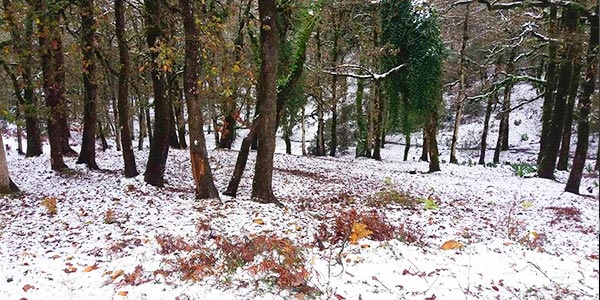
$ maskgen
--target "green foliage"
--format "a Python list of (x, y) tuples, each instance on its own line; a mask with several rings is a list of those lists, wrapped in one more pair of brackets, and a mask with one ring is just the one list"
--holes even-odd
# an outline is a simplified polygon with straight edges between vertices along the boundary
[(528, 175), (533, 174), (537, 172), (537, 167), (533, 165), (525, 163), (517, 163), (513, 164), (510, 165), (513, 169), (515, 175), (519, 177), (524, 177)]
[(387, 77), (385, 81), (386, 95), (388, 101), (389, 117), (389, 124), (392, 129), (400, 129), (406, 133), (414, 131), (427, 112), (438, 109), (440, 102), (440, 98), (442, 62), (446, 54), (440, 35), (440, 31), (436, 11), (426, 3), (415, 5), (409, 1), (385, 0), (381, 2), (382, 43), (387, 50), (383, 62), (385, 68), (389, 69), (402, 64), (408, 64), (405, 68)]
[(427, 199), (422, 200), (423, 206), (425, 210), (437, 210), (439, 209), (439, 205), (431, 198), (427, 198)]

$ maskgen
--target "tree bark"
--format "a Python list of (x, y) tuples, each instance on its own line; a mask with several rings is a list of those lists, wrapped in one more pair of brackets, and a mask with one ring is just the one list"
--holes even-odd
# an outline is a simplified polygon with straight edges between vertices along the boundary
[(305, 106), (302, 106), (301, 111), (302, 116), (301, 123), (301, 148), (302, 156), (306, 156), (307, 155), (306, 146), (306, 133), (305, 122), (306, 124), (305, 115)]
[[(338, 119), (337, 110), (337, 76), (332, 74), (331, 89), (331, 111), (332, 115), (331, 120), (330, 139), (329, 152), (329, 156), (335, 157), (337, 149), (337, 123)], [(334, 33), (333, 42), (333, 46), (331, 54), (332, 67), (336, 67), (339, 53), (338, 45), (339, 35), (339, 31), (337, 21), (334, 20), (333, 25), (333, 35)]]
[(5, 146), (4, 146), (2, 134), (0, 134), (0, 195), (9, 193), (18, 192), (19, 190), (17, 186), (13, 183), (10, 177), (6, 159)]
[(162, 12), (165, 8), (161, 5), (161, 0), (145, 0), (146, 38), (147, 46), (151, 49), (155, 49), (150, 51), (151, 63), (151, 77), (153, 85), (154, 103), (155, 118), (154, 123), (154, 129), (147, 166), (144, 175), (145, 182), (152, 185), (160, 187), (164, 186), (165, 182), (164, 177), (169, 147), (169, 127), (171, 123), (171, 113), (169, 101), (166, 97), (166, 83), (165, 76), (162, 72), (157, 60), (160, 51), (156, 49), (159, 45), (160, 39), (163, 34), (162, 28), (163, 18)]
[(181, 90), (177, 81), (175, 81), (175, 87), (178, 94), (177, 101), (174, 101), (173, 105), (174, 115), (174, 119), (176, 123), (177, 127), (177, 132), (179, 144), (182, 150), (188, 147), (185, 136), (186, 136), (185, 124), (184, 113), (184, 108), (183, 104), (184, 98)]
[[(10, 35), (13, 40), (13, 49), (17, 56), (21, 78), (21, 83), (15, 76), (15, 92), (24, 113), (27, 138), (27, 149), (25, 155), (27, 157), (40, 156), (43, 152), (41, 136), (38, 121), (38, 112), (36, 106), (37, 98), (35, 92), (35, 85), (32, 74), (33, 52), (33, 36), (34, 32), (33, 28), (34, 16), (35, 11), (31, 10), (27, 12), (24, 23), (24, 31), (22, 35), (19, 30), (17, 22), (14, 17), (15, 15), (14, 8), (9, 0), (2, 0), (5, 13), (5, 19), (9, 26)], [(20, 96), (22, 91), (23, 97)]]
[(542, 129), (540, 143), (540, 149), (538, 157), (538, 165), (541, 161), (542, 155), (545, 151), (545, 147), (547, 138), (551, 125), (552, 114), (554, 103), (556, 84), (556, 66), (558, 42), (554, 41), (556, 37), (557, 27), (557, 7), (552, 5), (550, 9), (548, 34), (551, 39), (548, 46), (548, 56), (545, 80), (545, 88), (544, 101), (542, 111)]
[(429, 160), (429, 152), (428, 147), (429, 149), (429, 144), (427, 132), (427, 128), (426, 126), (423, 130), (423, 138), (422, 153), (420, 159), (422, 161), (428, 162)]
[(408, 133), (406, 134), (405, 135), (405, 147), (404, 152), (403, 161), (407, 161), (408, 159), (410, 149), (411, 145), (411, 135), (412, 134)]
[(595, 14), (591, 19), (590, 39), (588, 45), (588, 54), (586, 64), (586, 70), (584, 82), (582, 83), (583, 91), (580, 98), (579, 107), (580, 112), (579, 116), (577, 138), (577, 145), (572, 168), (564, 191), (578, 194), (588, 149), (589, 135), (589, 125), (588, 121), (591, 105), (591, 97), (595, 89), (596, 78), (598, 70), (599, 40), (600, 31), (599, 30), (599, 16)]
[(382, 89), (381, 84), (379, 80), (375, 80), (373, 87), (373, 96), (374, 110), (373, 108), (374, 115), (373, 138), (373, 147), (372, 158), (376, 160), (381, 160), (381, 142), (383, 122), (383, 109), (382, 105), (383, 101)]
[(356, 149), (355, 157), (365, 157), (367, 148), (366, 144), (367, 142), (367, 124), (363, 110), (364, 89), (365, 85), (363, 79), (357, 79), (357, 88), (355, 102), (356, 124), (357, 122), (358, 135)]
[(52, 170), (57, 171), (61, 171), (67, 167), (63, 159), (63, 132), (61, 126), (61, 110), (63, 109), (60, 83), (57, 79), (58, 69), (61, 67), (56, 65), (57, 61), (55, 59), (56, 53), (59, 49), (58, 45), (60, 38), (60, 33), (58, 29), (58, 17), (49, 15), (45, 1), (35, 0), (35, 8), (40, 20), (38, 27), (39, 48), (43, 82), (43, 87), (45, 98), (45, 103), (49, 110), (48, 122), (48, 134), (51, 151), (50, 150), (51, 166)]
[(564, 121), (564, 115), (566, 107), (566, 100), (573, 75), (573, 62), (576, 55), (576, 35), (579, 18), (579, 13), (574, 9), (569, 7), (564, 12), (562, 17), (565, 28), (563, 33), (565, 37), (565, 47), (560, 66), (558, 84), (554, 104), (550, 128), (547, 136), (543, 153), (541, 155), (541, 159), (539, 163), (538, 174), (540, 178), (554, 179), (554, 174)]
[(256, 138), (259, 126), (260, 119), (258, 118), (252, 122), (248, 135), (242, 140), (242, 144), (237, 158), (233, 173), (226, 190), (226, 191), (222, 194), (236, 198), (240, 182), (244, 172), (251, 147), (252, 141)]
[(460, 52), (460, 57), (459, 80), (460, 80), (459, 93), (458, 97), (456, 101), (456, 110), (454, 126), (450, 152), (450, 158), (449, 162), (452, 163), (457, 164), (458, 162), (456, 155), (456, 151), (458, 139), (459, 129), (462, 117), (463, 107), (463, 102), (465, 97), (466, 91), (465, 92), (466, 84), (466, 76), (465, 72), (466, 66), (466, 49), (467, 43), (469, 39), (469, 20), (470, 6), (471, 5), (467, 4), (465, 10), (465, 15), (463, 23), (463, 33)]
[(79, 164), (86, 164), (89, 169), (96, 170), (99, 168), (96, 162), (96, 142), (95, 138), (96, 134), (97, 112), (96, 110), (97, 102), (96, 64), (94, 52), (95, 48), (95, 31), (94, 0), (80, 0), (81, 29), (81, 49), (83, 60), (83, 70), (84, 102), (84, 125), (81, 149), (77, 162)]
[(428, 152), (430, 158), (429, 165), (429, 173), (434, 172), (441, 171), (439, 160), (439, 154), (437, 144), (437, 111), (431, 111), (427, 127)]
[(62, 151), (64, 156), (71, 157), (77, 156), (79, 154), (69, 145), (69, 140), (71, 136), (70, 130), (68, 108), (65, 96), (65, 88), (66, 84), (65, 79), (65, 71), (63, 47), (62, 36), (63, 34), (61, 26), (58, 27), (59, 34), (53, 42), (54, 56), (56, 71), (56, 79), (59, 97), (61, 98), (58, 113), (58, 121), (63, 138), (61, 140), (63, 150)]
[[(110, 97), (113, 110), (113, 115), (114, 123), (115, 125), (113, 126), (115, 134), (115, 140), (116, 150), (118, 151), (122, 151), (122, 144), (121, 131), (118, 127), (121, 121), (121, 118), (119, 114), (118, 103), (118, 94), (115, 98), (114, 91), (114, 89), (111, 88)], [(119, 88), (118, 86), (117, 89)], [(118, 90), (117, 93), (119, 92)], [(109, 119), (110, 121), (110, 116)]]
[(485, 159), (487, 147), (487, 138), (489, 130), (489, 123), (491, 116), (492, 108), (496, 101), (496, 95), (494, 94), (488, 98), (485, 112), (484, 121), (481, 140), (479, 160), (478, 164), (485, 165)]
[[(567, 170), (570, 151), (571, 136), (573, 121), (573, 117), (576, 100), (581, 77), (582, 65), (580, 61), (580, 55), (578, 50), (577, 52), (577, 56), (574, 62), (573, 77), (570, 84), (568, 97), (565, 114), (564, 115), (564, 122), (558, 161), (557, 166), (557, 170)], [(579, 43), (576, 48), (580, 48)]]
[(204, 122), (202, 112), (202, 105), (199, 98), (198, 71), (200, 68), (200, 55), (199, 51), (200, 45), (199, 31), (196, 22), (196, 15), (195, 1), (185, 0), (179, 0), (182, 12), (185, 34), (185, 69), (184, 90), (186, 102), (188, 109), (188, 123), (190, 130), (190, 158), (195, 185), (196, 199), (219, 198), (219, 194), (214, 184), (212, 172), (209, 163), (203, 127)]
[(279, 48), (278, 42), (277, 13), (276, 4), (274, 0), (258, 0), (261, 34), (260, 38), (261, 50), (261, 64), (257, 95), (257, 104), (261, 120), (258, 135), (259, 142), (256, 163), (255, 172), (252, 185), (252, 198), (256, 201), (263, 203), (274, 203), (279, 204), (273, 193), (272, 181), (273, 169), (273, 157), (275, 149), (276, 119), (277, 85), (277, 72)]
[[(115, 27), (118, 45), (120, 66), (118, 84), (118, 98), (119, 124), (122, 149), (122, 153), (124, 161), (124, 174), (126, 178), (134, 177), (138, 175), (132, 141), (130, 138), (131, 134), (131, 129), (128, 122), (130, 113), (129, 96), (129, 83), (130, 61), (127, 41), (125, 37), (125, 13), (124, 0), (115, 0)], [(143, 139), (143, 135), (140, 132), (140, 139)]]

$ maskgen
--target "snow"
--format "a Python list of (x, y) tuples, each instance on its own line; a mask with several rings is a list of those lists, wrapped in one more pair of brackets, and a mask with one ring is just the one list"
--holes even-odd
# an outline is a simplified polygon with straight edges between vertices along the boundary
[[(12, 178), (24, 192), (15, 196), (5, 196), (0, 203), (0, 299), (255, 299), (464, 299), (595, 299), (599, 297), (598, 271), (599, 222), (598, 177), (585, 171), (581, 196), (563, 192), (568, 172), (557, 172), (557, 181), (517, 177), (509, 165), (491, 166), (442, 164), (442, 172), (427, 174), (427, 163), (418, 161), (420, 149), (412, 148), (407, 162), (402, 161), (404, 146), (388, 143), (382, 153), (384, 160), (355, 159), (350, 155), (338, 157), (301, 157), (299, 143), (293, 143), (294, 156), (284, 154), (284, 143), (278, 139), (273, 182), (274, 192), (286, 208), (249, 202), (255, 152), (251, 153), (237, 199), (222, 196), (223, 203), (217, 200), (195, 201), (188, 150), (170, 150), (166, 170), (167, 186), (162, 189), (144, 184), (143, 175), (128, 179), (122, 178), (122, 155), (113, 148), (98, 153), (97, 162), (103, 171), (93, 172), (75, 163), (76, 158), (65, 158), (72, 171), (64, 175), (50, 171), (49, 149), (40, 157), (26, 159), (16, 154), (15, 137), (7, 134), (4, 141), (12, 147), (7, 157)], [(320, 292), (308, 295), (294, 290), (282, 290), (244, 265), (231, 273), (222, 270), (195, 282), (183, 280), (181, 272), (165, 275), (154, 271), (168, 269), (168, 260), (190, 256), (186, 251), (162, 255), (157, 237), (165, 234), (199, 244), (217, 254), (216, 237), (252, 239), (262, 234), (288, 238), (302, 249), (309, 276), (306, 284)], [(417, 237), (419, 242), (407, 243), (400, 238), (383, 241), (360, 239), (358, 245), (324, 242), (324, 250), (320, 250), (314, 239), (322, 224), (332, 227), (337, 216), (351, 209), (362, 211), (378, 210), (392, 224)], [(502, 161), (535, 161), (539, 138), (539, 106), (532, 104), (511, 114), (511, 151), (502, 155)], [(427, 209), (422, 205), (408, 209), (393, 203), (383, 207), (371, 206), (368, 201), (387, 188), (406, 193), (420, 199), (432, 199), (440, 209)], [(237, 154), (235, 150), (214, 150), (211, 143), (209, 153), (217, 188), (223, 192), (232, 173)], [(482, 126), (475, 122), (461, 125), (459, 146), (474, 147)], [(143, 266), (142, 281), (126, 283), (125, 276), (110, 278), (118, 269), (133, 275), (136, 266)], [(57, 214), (52, 216), (41, 203), (44, 198), (57, 198)], [(448, 127), (440, 133), (441, 156), (448, 157)], [(517, 85), (512, 99), (528, 98), (533, 92), (526, 86)], [(138, 170), (143, 172), (148, 152), (135, 150)], [(453, 250), (442, 250), (440, 245), (449, 240), (459, 241), (465, 247)], [(557, 208), (579, 208), (578, 219), (557, 213)], [(460, 150), (460, 161), (476, 160), (477, 151)], [(497, 135), (497, 124), (491, 127), (489, 142), (494, 143)], [(99, 268), (85, 273), (84, 268), (94, 265)], [(109, 211), (114, 214), (114, 220), (107, 222)], [(598, 142), (595, 137), (591, 148), (595, 150)], [(520, 139), (525, 132), (529, 140)], [(519, 127), (512, 122), (521, 119)], [(238, 137), (235, 149), (242, 143)], [(306, 130), (314, 133), (313, 125)]]

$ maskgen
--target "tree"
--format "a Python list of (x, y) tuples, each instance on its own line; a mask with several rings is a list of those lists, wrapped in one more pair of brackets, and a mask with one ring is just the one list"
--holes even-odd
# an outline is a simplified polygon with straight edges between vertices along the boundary
[[(35, 14), (35, 10), (30, 5), (26, 5), (15, 1), (3, 0), (4, 16), (9, 27), (10, 35), (13, 41), (13, 50), (17, 57), (19, 76), (10, 70), (1, 58), (0, 62), (9, 74), (13, 83), (18, 101), (18, 105), (23, 109), (25, 117), (27, 140), (27, 148), (25, 156), (27, 157), (40, 156), (43, 152), (41, 134), (38, 122), (37, 95), (36, 97), (33, 72), (33, 59), (34, 55), (33, 40), (34, 30), (33, 26)], [(18, 11), (25, 15), (20, 25), (17, 19)]]
[(195, 185), (196, 199), (219, 198), (219, 194), (214, 184), (211, 168), (210, 168), (203, 129), (203, 122), (202, 109), (198, 93), (198, 74), (200, 57), (199, 50), (200, 49), (198, 28), (196, 22), (196, 9), (194, 1), (186, 0), (179, 0), (182, 11), (182, 15), (185, 34), (185, 53), (184, 84), (184, 92), (188, 110), (188, 122), (190, 130), (190, 158)]
[(60, 12), (63, 9), (54, 1), (49, 2), (45, 1), (37, 0), (34, 3), (34, 7), (40, 22), (38, 25), (38, 33), (39, 45), (45, 102), (50, 112), (48, 118), (48, 133), (51, 151), (50, 154), (52, 170), (61, 171), (67, 167), (63, 160), (64, 142), (65, 137), (63, 123), (65, 122), (66, 116), (62, 83), (59, 79), (61, 70), (63, 68), (61, 39), (62, 34), (59, 28)]
[[(585, 77), (582, 84), (583, 90), (580, 98), (579, 107), (580, 112), (579, 115), (577, 139), (577, 145), (572, 168), (564, 191), (578, 194), (583, 171), (587, 154), (589, 133), (589, 116), (591, 104), (591, 97), (594, 92), (598, 69), (598, 57), (600, 50), (599, 36), (600, 36), (599, 24), (600, 22), (599, 17), (596, 13), (589, 18), (591, 24), (586, 65)], [(596, 6), (595, 11), (598, 11), (598, 6)]]
[(279, 40), (277, 22), (277, 10), (275, 0), (259, 0), (260, 37), (261, 64), (257, 94), (257, 104), (260, 115), (260, 120), (258, 134), (258, 138), (259, 142), (254, 176), (252, 186), (252, 198), (257, 201), (263, 203), (274, 203), (279, 204), (273, 193), (272, 181), (273, 171), (273, 157), (275, 149), (276, 119), (277, 93), (277, 72), (279, 44)]
[(145, 182), (152, 185), (161, 187), (165, 184), (164, 175), (169, 147), (169, 127), (172, 114), (171, 113), (168, 99), (166, 97), (166, 82), (165, 75), (162, 70), (163, 69), (158, 60), (161, 49), (161, 38), (163, 38), (164, 16), (162, 14), (164, 10), (160, 0), (144, 0), (146, 28), (146, 40), (150, 55), (150, 72), (153, 89), (155, 114), (154, 131), (149, 154), (147, 166), (144, 175)]
[(456, 110), (453, 133), (450, 151), (450, 163), (458, 164), (458, 161), (456, 156), (456, 152), (460, 123), (462, 118), (463, 108), (465, 98), (466, 80), (466, 49), (469, 38), (469, 20), (470, 6), (471, 5), (467, 4), (463, 24), (463, 33), (460, 51), (459, 84), (459, 93), (456, 102)]
[(541, 158), (539, 162), (538, 175), (541, 178), (554, 179), (554, 173), (564, 122), (564, 114), (571, 81), (573, 77), (573, 64), (577, 56), (576, 43), (579, 19), (579, 12), (571, 7), (567, 7), (563, 13), (562, 20), (565, 28), (563, 31), (566, 43), (563, 51), (559, 69), (557, 91), (555, 96), (550, 128), (546, 137), (546, 141), (545, 146), (540, 153)]
[(4, 146), (2, 134), (0, 134), (0, 195), (3, 194), (17, 192), (19, 191), (18, 187), (14, 184), (10, 177), (6, 159), (5, 146)]
[(134, 177), (138, 175), (132, 143), (130, 136), (131, 129), (128, 120), (130, 114), (129, 99), (129, 75), (130, 63), (128, 46), (125, 36), (125, 9), (123, 0), (115, 0), (115, 32), (117, 39), (120, 65), (118, 83), (118, 93), (117, 97), (119, 117), (120, 138), (120, 142), (122, 146), (122, 153), (124, 161), (124, 174), (126, 178)]
[(83, 66), (84, 106), (84, 128), (81, 149), (77, 163), (82, 164), (86, 164), (89, 169), (99, 169), (96, 160), (96, 142), (95, 144), (97, 116), (96, 109), (97, 96), (96, 67), (95, 56), (94, 52), (96, 48), (95, 43), (95, 33), (94, 0), (80, 0), (81, 29), (81, 50), (83, 58), (82, 64)]
[[(438, 112), (442, 102), (441, 83), (441, 70), (445, 52), (440, 34), (436, 11), (428, 3), (410, 3), (406, 1), (396, 1), (386, 0), (381, 2), (382, 36), (382, 43), (389, 46), (393, 51), (385, 58), (388, 66), (397, 66), (405, 64), (407, 66), (394, 76), (389, 76), (389, 80), (394, 80), (402, 83), (391, 84), (387, 92), (388, 95), (402, 94), (409, 101), (401, 113), (405, 114), (413, 112), (420, 116), (426, 122), (424, 133), (426, 137), (431, 173), (440, 170), (436, 136)], [(390, 107), (395, 104), (390, 103)]]

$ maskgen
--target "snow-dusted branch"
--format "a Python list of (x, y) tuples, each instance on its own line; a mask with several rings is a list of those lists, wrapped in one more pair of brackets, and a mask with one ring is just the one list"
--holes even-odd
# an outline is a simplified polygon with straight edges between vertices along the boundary
[(542, 93), (531, 99), (521, 99), (522, 102), (515, 106), (503, 111), (499, 112), (495, 118), (497, 119), (501, 119), (501, 117), (505, 114), (509, 113), (519, 108), (535, 101), (544, 97), (546, 93)]
[(354, 78), (359, 79), (367, 79), (380, 80), (385, 78), (391, 74), (401, 69), (408, 64), (402, 64), (395, 67), (383, 73), (376, 73), (363, 66), (351, 64), (344, 64), (335, 67), (335, 68), (327, 70), (323, 70), (324, 73), (336, 76), (342, 76)]

